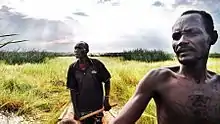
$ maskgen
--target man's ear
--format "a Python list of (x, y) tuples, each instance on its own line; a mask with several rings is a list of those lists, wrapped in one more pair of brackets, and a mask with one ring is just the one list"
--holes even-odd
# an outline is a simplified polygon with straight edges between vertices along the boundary
[(211, 40), (212, 38), (211, 45), (214, 45), (216, 42), (218, 38), (218, 34), (216, 30), (214, 30), (212, 36)]
[(86, 49), (82, 49), (86, 52), (84, 53), (88, 53), (90, 51)]

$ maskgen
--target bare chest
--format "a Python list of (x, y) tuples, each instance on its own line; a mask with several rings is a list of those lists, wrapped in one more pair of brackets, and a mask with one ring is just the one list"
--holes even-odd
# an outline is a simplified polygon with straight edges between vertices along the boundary
[(183, 81), (178, 81), (170, 83), (163, 87), (160, 94), (161, 94), (161, 108), (160, 112), (165, 114), (168, 116), (177, 117), (187, 120), (187, 119), (191, 120), (193, 119), (204, 120), (208, 120), (212, 121), (216, 120), (220, 121), (220, 86), (220, 82), (216, 81), (205, 84), (196, 84), (195, 82), (191, 82), (182, 80)]

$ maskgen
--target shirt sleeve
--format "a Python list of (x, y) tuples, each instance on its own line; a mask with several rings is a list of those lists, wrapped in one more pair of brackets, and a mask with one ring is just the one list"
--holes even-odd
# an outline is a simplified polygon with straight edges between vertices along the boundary
[(99, 67), (99, 76), (102, 82), (105, 82), (111, 78), (111, 76), (109, 72), (103, 63), (100, 62)]
[(72, 64), (71, 64), (68, 69), (67, 74), (67, 83), (66, 84), (68, 89), (75, 90), (73, 91), (78, 91), (77, 88), (78, 88), (76, 80), (74, 74), (74, 69)]

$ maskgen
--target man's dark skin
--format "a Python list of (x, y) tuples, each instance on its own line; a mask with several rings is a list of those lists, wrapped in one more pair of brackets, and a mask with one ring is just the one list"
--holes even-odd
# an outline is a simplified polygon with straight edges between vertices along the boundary
[[(78, 59), (79, 63), (80, 64), (84, 64), (88, 66), (83, 69), (83, 70), (87, 70), (85, 69), (91, 64), (89, 64), (91, 60), (90, 59), (87, 55), (88, 51), (89, 53), (88, 46), (86, 46), (86, 44), (89, 45), (88, 44), (82, 41), (78, 43), (77, 43), (74, 48), (75, 57)], [(111, 107), (109, 103), (109, 99), (110, 87), (110, 79), (104, 82), (105, 92), (105, 96), (103, 106), (104, 106), (104, 110), (108, 111), (109, 109), (110, 111)], [(80, 112), (78, 111), (76, 103), (77, 99), (76, 100), (77, 96), (77, 92), (75, 91), (71, 92), (70, 92), (72, 97), (72, 101), (74, 110), (74, 115), (75, 113), (74, 117), (76, 121), (77, 120), (80, 118)], [(85, 98), (88, 99), (90, 98)], [(90, 104), (89, 102), (88, 105)]]
[[(82, 64), (88, 64), (89, 58), (87, 55), (87, 53), (90, 51), (86, 51), (84, 47), (84, 44), (78, 43), (75, 47), (78, 49), (75, 49), (74, 54), (75, 52), (75, 57), (79, 59), (79, 63)], [(110, 80), (107, 80), (107, 82), (105, 82), (105, 96), (108, 97), (109, 97), (110, 89)], [(106, 103), (108, 104), (109, 103), (108, 99)]]
[[(154, 99), (156, 104), (157, 116), (158, 124), (220, 124), (220, 76), (217, 74), (208, 70), (206, 66), (210, 47), (217, 41), (218, 35), (214, 29), (210, 28), (213, 25), (208, 25), (197, 11), (192, 11), (178, 18), (172, 29), (172, 34), (173, 40), (172, 45), (175, 53), (179, 62), (180, 62), (180, 66), (170, 67), (166, 67), (158, 69), (154, 69), (144, 76), (142, 80), (139, 83), (134, 94), (122, 109), (118, 116), (113, 120), (112, 119), (111, 124), (132, 124), (136, 122), (144, 111), (152, 97)], [(206, 28), (209, 26), (209, 29)]]

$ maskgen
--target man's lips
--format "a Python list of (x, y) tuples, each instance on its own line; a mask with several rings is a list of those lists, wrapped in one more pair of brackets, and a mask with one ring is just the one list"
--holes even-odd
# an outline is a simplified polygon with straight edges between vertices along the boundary
[(176, 52), (177, 53), (182, 53), (189, 52), (193, 51), (193, 49), (188, 47), (183, 47), (185, 48), (181, 47), (183, 48), (179, 47)]
[(78, 56), (79, 54), (74, 53), (75, 56)]

